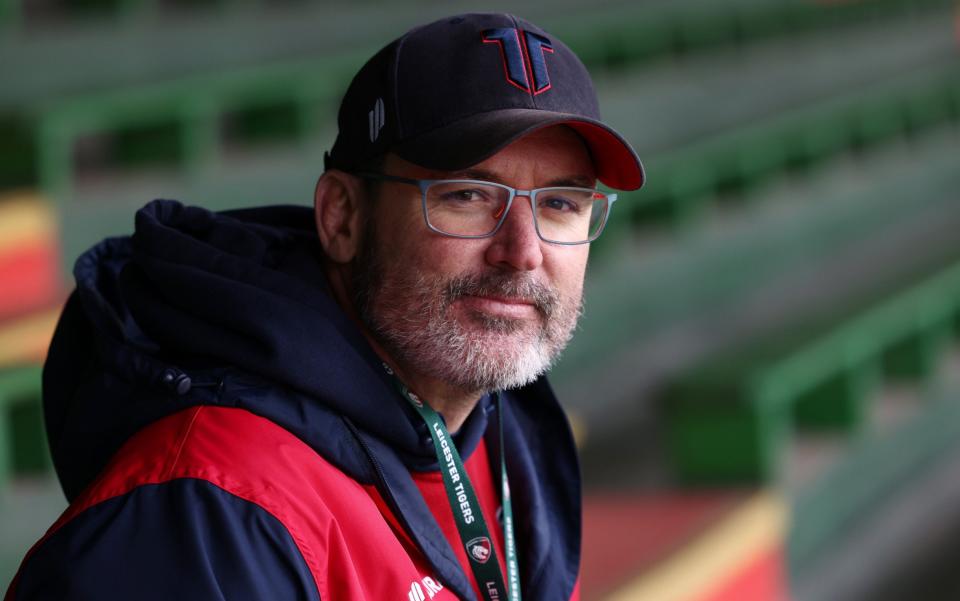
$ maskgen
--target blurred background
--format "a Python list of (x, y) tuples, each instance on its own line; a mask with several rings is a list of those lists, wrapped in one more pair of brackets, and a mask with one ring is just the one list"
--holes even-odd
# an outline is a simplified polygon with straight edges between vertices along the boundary
[[(647, 165), (649, 184), (616, 203), (612, 223), (592, 251), (583, 324), (552, 379), (576, 426), (586, 481), (583, 599), (706, 601), (948, 600), (960, 594), (960, 310), (960, 8), (955, 1), (933, 0), (595, 0), (494, 1), (481, 9), (511, 11), (539, 24), (575, 49), (594, 74), (605, 119), (632, 141)], [(39, 371), (59, 309), (73, 285), (69, 272), (78, 253), (103, 237), (132, 232), (134, 210), (155, 197), (174, 198), (213, 209), (272, 203), (308, 204), (334, 133), (336, 107), (353, 71), (374, 51), (412, 25), (478, 7), (466, 1), (404, 0), (385, 5), (339, 0), (0, 0), (0, 587), (4, 590), (26, 550), (66, 506), (50, 467), (42, 425)]]

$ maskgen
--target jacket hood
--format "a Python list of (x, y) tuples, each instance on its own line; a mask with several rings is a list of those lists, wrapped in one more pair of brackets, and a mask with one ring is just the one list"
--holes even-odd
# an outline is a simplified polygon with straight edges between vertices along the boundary
[[(466, 598), (474, 596), (454, 557), (433, 542), (444, 538), (408, 474), (410, 470), (437, 469), (434, 447), (425, 423), (396, 389), (394, 381), (359, 330), (329, 294), (311, 208), (274, 206), (217, 213), (158, 199), (137, 212), (134, 235), (105, 240), (77, 259), (74, 271), (77, 286), (63, 310), (44, 366), (43, 387), (45, 419), (54, 465), (67, 498), (71, 501), (100, 473), (116, 450), (134, 433), (157, 419), (198, 404), (240, 407), (267, 418), (290, 431), (355, 480), (377, 486), (440, 575)], [(518, 534), (524, 578), (535, 598), (568, 598), (577, 576), (579, 561), (579, 467), (566, 419), (543, 377), (527, 387), (504, 393), (498, 407), (486, 396), (453, 438), (464, 459), (486, 435), (491, 448), (499, 448), (498, 428), (487, 428), (488, 415), (502, 410), (506, 448), (505, 458), (518, 513), (525, 515)], [(562, 566), (563, 578), (547, 577)]]

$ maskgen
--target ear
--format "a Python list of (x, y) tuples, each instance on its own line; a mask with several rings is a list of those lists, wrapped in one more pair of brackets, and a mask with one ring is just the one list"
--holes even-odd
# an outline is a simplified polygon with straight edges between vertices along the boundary
[(362, 226), (361, 228), (364, 207), (362, 183), (360, 179), (341, 171), (332, 169), (325, 172), (318, 180), (315, 191), (315, 220), (320, 242), (327, 257), (337, 263), (349, 263), (356, 255), (361, 244)]

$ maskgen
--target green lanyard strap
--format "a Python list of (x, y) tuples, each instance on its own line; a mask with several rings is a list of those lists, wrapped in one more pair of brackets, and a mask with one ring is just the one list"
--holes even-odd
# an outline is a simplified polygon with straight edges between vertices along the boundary
[(499, 427), (502, 500), (504, 527), (504, 543), (507, 570), (510, 586), (508, 590), (505, 586), (495, 547), (471, 482), (457, 450), (440, 416), (397, 380), (397, 385), (401, 393), (412, 405), (427, 425), (434, 444), (445, 488), (457, 528), (476, 581), (483, 597), (488, 601), (521, 601), (518, 563), (514, 534), (512, 508), (504, 455), (502, 407), (497, 394)]
[(504, 449), (503, 416), (503, 405), (498, 393), (495, 393), (497, 403), (500, 452), (501, 481), (504, 537), (504, 543), (509, 583), (509, 601), (521, 601), (520, 582), (517, 549), (516, 550), (513, 518), (511, 494), (507, 474)]

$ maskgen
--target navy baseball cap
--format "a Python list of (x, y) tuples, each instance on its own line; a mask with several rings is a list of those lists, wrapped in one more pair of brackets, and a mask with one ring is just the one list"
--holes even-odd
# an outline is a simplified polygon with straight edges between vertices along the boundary
[(470, 167), (493, 155), (518, 138), (543, 127), (562, 124), (579, 133), (592, 155), (599, 181), (612, 188), (626, 191), (640, 188), (644, 181), (644, 169), (635, 151), (625, 139), (600, 120), (598, 101), (590, 76), (579, 58), (562, 42), (531, 23), (509, 14), (465, 14), (440, 20), (411, 30), (379, 51), (356, 74), (343, 98), (338, 116), (339, 135), (326, 158), (326, 167), (352, 171), (389, 151), (410, 162), (431, 169), (450, 171)]

